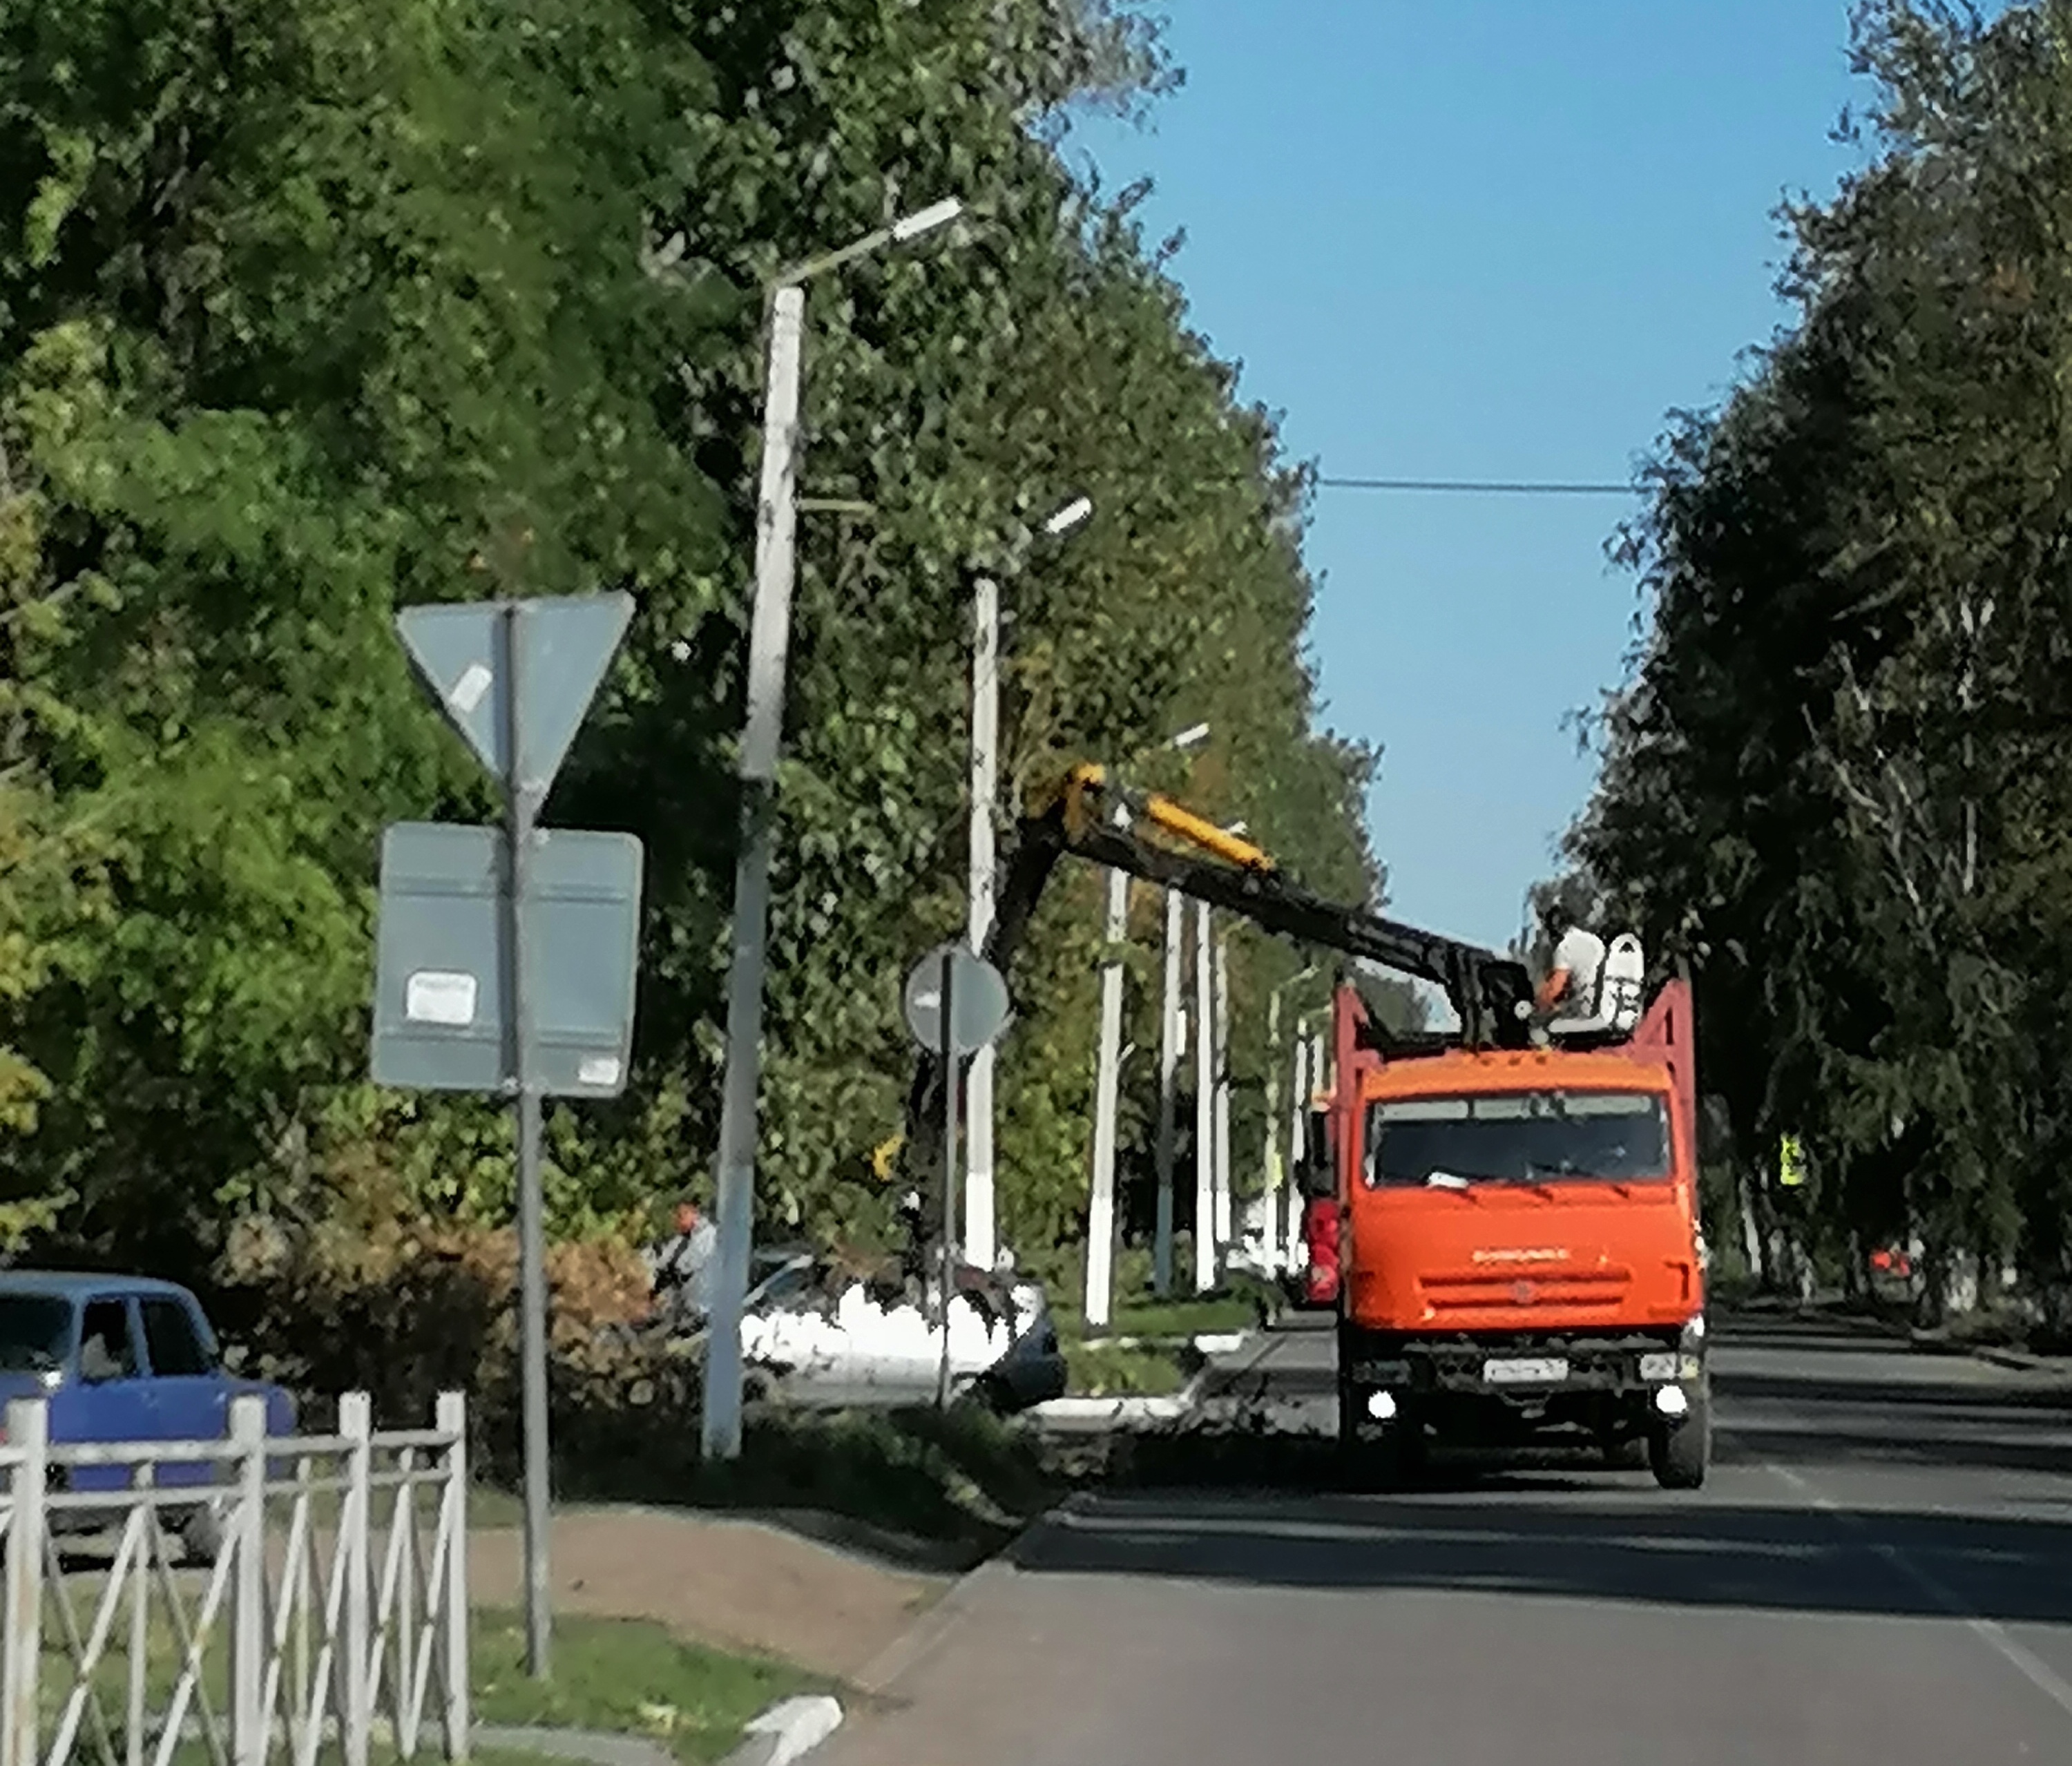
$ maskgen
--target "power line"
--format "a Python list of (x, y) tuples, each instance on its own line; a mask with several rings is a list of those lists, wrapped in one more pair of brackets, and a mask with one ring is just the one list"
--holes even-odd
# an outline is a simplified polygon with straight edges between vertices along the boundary
[(1478, 481), (1321, 477), (1315, 481), (1319, 488), (1391, 491), (1519, 495), (1642, 495), (1645, 487), (1628, 483), (1513, 481)]

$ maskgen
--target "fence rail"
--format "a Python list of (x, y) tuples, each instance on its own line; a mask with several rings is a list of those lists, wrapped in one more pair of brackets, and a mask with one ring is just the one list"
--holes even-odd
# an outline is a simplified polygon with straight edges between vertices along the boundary
[(4, 1612), (0, 1612), (0, 1766), (199, 1766), (368, 1765), (378, 1735), (384, 1757), (415, 1760), (433, 1731), (446, 1760), (465, 1760), (469, 1740), (467, 1412), (461, 1394), (439, 1397), (434, 1427), (376, 1433), (367, 1394), (342, 1395), (334, 1434), (269, 1437), (263, 1398), (233, 1398), (227, 1437), (215, 1440), (51, 1441), (47, 1398), (9, 1403), (0, 1454), (0, 1545), (5, 1551)]

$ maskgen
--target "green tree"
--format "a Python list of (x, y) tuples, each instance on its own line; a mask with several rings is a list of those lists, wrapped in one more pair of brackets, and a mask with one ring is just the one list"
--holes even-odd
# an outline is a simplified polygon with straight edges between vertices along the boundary
[(1804, 1235), (1848, 1262), (1871, 1240), (1918, 1231), (1930, 1246), (1931, 1310), (1960, 1255), (1992, 1271), (2014, 1249), (2047, 1285), (2066, 1279), (2065, 1083), (2046, 1052), (2062, 1031), (2068, 941), (2062, 830), (2072, 798), (2062, 668), (2068, 503), (2062, 468), (2063, 376), (2072, 314), (2062, 245), (2072, 170), (2072, 91), (2062, 76), (2072, 8), (2045, 0), (1986, 22), (1962, 10), (1893, 1), (1859, 14), (1857, 55), (1878, 92), (1868, 125), (1880, 152), (1832, 203), (1788, 211), (1797, 249), (1785, 284), (1801, 315), (1719, 413), (1679, 419), (1655, 464), (1655, 503), (1623, 548), (1654, 601), (1654, 625), (1628, 686), (1606, 709), (1603, 781), (1569, 843), (1577, 881), (1640, 922), (1660, 955), (1697, 971), (1705, 1084), (1723, 1100), (1746, 1176), (1787, 1130), (1806, 1136), (1815, 1178)]

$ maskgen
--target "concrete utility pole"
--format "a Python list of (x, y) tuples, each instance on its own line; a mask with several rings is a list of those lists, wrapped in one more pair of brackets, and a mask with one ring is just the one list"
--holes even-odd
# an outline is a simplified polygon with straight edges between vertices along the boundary
[[(968, 941), (974, 955), (981, 955), (993, 922), (997, 869), (994, 816), (997, 788), (997, 745), (1000, 601), (998, 583), (989, 575), (980, 575), (974, 582), (968, 852)], [(981, 1268), (992, 1269), (997, 1257), (994, 1184), (994, 1049), (990, 1044), (974, 1053), (968, 1070), (967, 1142), (964, 1217), (967, 1261)]]
[[(1309, 980), (1316, 972), (1313, 963), (1270, 991), (1268, 1011), (1267, 1073), (1262, 1171), (1265, 1196), (1264, 1246), (1268, 1275), (1292, 1266), (1292, 1259), (1283, 1255), (1284, 1241), (1292, 1244), (1293, 1230), (1284, 1234), (1283, 1214), (1299, 1219), (1299, 1204), (1285, 1210), (1282, 1205), (1284, 1168), (1281, 1156), (1282, 1119), (1279, 1100), (1283, 1055), (1281, 1029), (1282, 994)], [(1303, 1106), (1299, 1051), (1303, 1028), (1298, 1018), (1292, 1040), (1299, 1052), (1293, 1082), (1294, 1120), (1300, 1126)], [(1299, 1141), (1291, 1145), (1285, 1172), (1287, 1186), (1293, 1193), (1301, 1150)]]
[(1161, 1296), (1169, 1293), (1172, 1284), (1174, 1213), (1174, 1173), (1178, 1074), (1182, 1038), (1182, 997), (1185, 899), (1170, 889), (1165, 893), (1163, 988), (1160, 1049), (1160, 1085), (1156, 1148), (1157, 1194), (1153, 1254), (1154, 1291)]
[(840, 250), (788, 271), (777, 279), (771, 302), (753, 605), (746, 681), (746, 712), (737, 762), (742, 790), (740, 846), (735, 881), (717, 1170), (717, 1242), (703, 1390), (701, 1450), (707, 1459), (738, 1457), (741, 1440), (741, 1318), (752, 1237), (763, 1011), (775, 820), (774, 796), (796, 568), (796, 468), (805, 281), (887, 244), (908, 242), (956, 218), (962, 203), (952, 198), (911, 215)]
[(1123, 969), (1118, 951), (1127, 935), (1128, 874), (1118, 869), (1108, 871), (1104, 936), (1112, 954), (1102, 973), (1095, 1131), (1085, 1275), (1084, 1317), (1090, 1328), (1107, 1326), (1111, 1315), (1114, 1230), (1114, 1176), (1123, 1000)]
[(1206, 902), (1195, 903), (1195, 978), (1194, 1023), (1196, 1052), (1194, 1283), (1198, 1294), (1214, 1289), (1219, 1275), (1219, 1242), (1216, 1232), (1215, 1104), (1216, 1076), (1212, 1007), (1214, 992), (1211, 909)]
[(1227, 934), (1218, 938), (1215, 947), (1215, 1204), (1217, 1242), (1219, 1247), (1228, 1247), (1238, 1242), (1232, 1189), (1232, 1152), (1231, 1140), (1231, 1098), (1228, 938)]
[(1281, 988), (1275, 988), (1269, 995), (1264, 1127), (1262, 1142), (1262, 1247), (1266, 1273), (1271, 1278), (1282, 1267), (1282, 1164), (1280, 1150), (1281, 1127), (1280, 1084)]
[[(1289, 1168), (1292, 1175), (1301, 1171), (1305, 1155), (1309, 1084), (1309, 1047), (1306, 1025), (1298, 1021), (1293, 1039), (1291, 1107), (1287, 1126)], [(1301, 1221), (1306, 1198), (1300, 1184), (1291, 1181), (1287, 1203), (1285, 1228), (1288, 1267), (1293, 1268), (1301, 1239)]]
[(717, 1178), (717, 1278), (712, 1285), (701, 1448), (707, 1459), (736, 1457), (740, 1449), (741, 1317), (751, 1242), (763, 992), (775, 816), (774, 791), (796, 565), (796, 444), (800, 396), (804, 290), (794, 285), (778, 288), (773, 298), (758, 523), (755, 588), (746, 687), (747, 713), (737, 763), (742, 786), (742, 830), (735, 883)]
[[(997, 869), (996, 838), (998, 785), (998, 714), (1001, 613), (999, 579), (992, 573), (979, 573), (972, 579), (973, 633), (968, 858), (968, 940), (972, 953), (981, 955), (995, 917)], [(998, 1247), (995, 1190), (995, 1046), (989, 1043), (973, 1054), (967, 1074), (967, 1122), (964, 1188), (964, 1253), (968, 1263), (990, 1270), (996, 1263)], [(1094, 511), (1092, 499), (1081, 495), (1057, 510), (1042, 524), (1042, 537), (1055, 541), (1084, 523)]]

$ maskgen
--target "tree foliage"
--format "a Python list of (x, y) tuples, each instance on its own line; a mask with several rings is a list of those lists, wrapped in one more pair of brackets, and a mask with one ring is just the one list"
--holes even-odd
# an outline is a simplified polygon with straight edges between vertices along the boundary
[[(856, 264), (809, 291), (804, 490), (870, 512), (806, 517), (788, 692), (760, 1192), (773, 1221), (828, 1234), (871, 1228), (869, 1152), (897, 1125), (908, 1056), (896, 990), (908, 959), (961, 920), (968, 564), (1000, 563), (1052, 502), (1088, 492), (1100, 513), (1071, 547), (1008, 578), (1007, 770), (1019, 790), (1069, 758), (1125, 758), (1207, 717), (1215, 740), (1174, 786), (1254, 828), (1313, 882), (1356, 897), (1376, 887), (1358, 813), (1368, 758), (1315, 732), (1300, 543), (1306, 485), (1202, 341), (1133, 217), (1137, 196), (1076, 185), (1053, 146), (1077, 106), (1143, 103), (1174, 77), (1140, 14), (1097, 0), (161, 0), (0, 1), (0, 1182), (76, 1252), (311, 1279), (302, 1251), (337, 1222), (380, 1217), (500, 1223), (510, 1203), (508, 1128), (490, 1103), (380, 1095), (364, 1083), (376, 847), (388, 819), (486, 814), (486, 785), (415, 694), (389, 626), (396, 606), (430, 599), (628, 587), (636, 625), (549, 808), (553, 821), (637, 832), (650, 855), (635, 1078), (619, 1104), (552, 1116), (550, 1208), (566, 1234), (606, 1224), (708, 1168), (717, 1127), (720, 1001), (737, 819), (731, 765), (750, 581), (763, 290), (770, 275), (948, 191), (970, 205), (958, 236)], [(1038, 1240), (1072, 1231), (1083, 1191), (1097, 921), (1090, 878), (1071, 878), (1047, 910), (1022, 985), (1025, 1017), (1003, 1059), (1005, 1204), (1011, 1227)], [(1240, 1021), (1286, 966), (1268, 955), (1240, 969)]]
[(1865, 127), (1873, 153), (1832, 202), (1786, 212), (1796, 246), (1784, 286), (1799, 312), (1720, 411), (1678, 419), (1654, 464), (1655, 502), (1623, 545), (1654, 606), (1630, 683), (1606, 707), (1600, 790), (1572, 835), (1566, 893), (1635, 920), (1660, 958), (1697, 973), (1705, 1086), (1721, 1100), (1744, 1177), (1770, 1168), (1780, 1135), (1801, 1134), (1812, 1154), (1811, 1190), (1784, 1198), (1804, 1237), (1852, 1270), (1868, 1244), (1920, 1234), (1938, 1279), (1959, 1255), (1996, 1270), (2015, 1252), (2048, 1287), (2071, 1274), (2064, 1153), (2072, 1112), (2061, 1048), (2072, 974), (2072, 743), (2066, 742), (2072, 544), (2066, 370), (2072, 358), (2072, 6), (2037, 0), (1987, 23), (1966, 9), (1889, 0), (1859, 12), (1856, 57), (1877, 93)]

